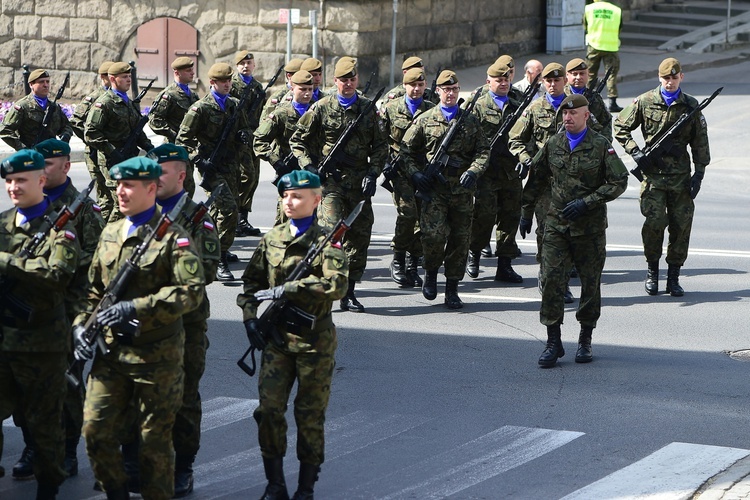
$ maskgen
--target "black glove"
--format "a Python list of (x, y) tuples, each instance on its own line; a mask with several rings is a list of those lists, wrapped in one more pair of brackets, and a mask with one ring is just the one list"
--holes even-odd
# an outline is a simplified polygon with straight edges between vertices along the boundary
[(386, 180), (393, 181), (397, 176), (397, 165), (387, 162), (383, 170), (383, 175)]
[(525, 179), (528, 174), (532, 162), (531, 158), (529, 158), (523, 162), (518, 162), (515, 168), (515, 171), (520, 179)]
[(252, 138), (251, 134), (246, 130), (243, 129), (236, 132), (236, 141), (244, 145), (246, 145), (251, 144)]
[(251, 346), (259, 350), (265, 349), (267, 345), (267, 342), (262, 333), (258, 328), (258, 319), (251, 319), (244, 321), (247, 336)]
[(412, 182), (416, 190), (420, 191), (424, 193), (428, 192), (431, 186), (429, 180), (425, 174), (418, 171), (412, 175)]
[(377, 177), (371, 174), (369, 174), (363, 178), (362, 185), (362, 192), (365, 197), (371, 197), (375, 194), (377, 186), (376, 179), (377, 181)]
[(127, 158), (117, 150), (114, 150), (107, 159), (107, 165), (110, 167), (120, 163), (126, 160)]
[(124, 326), (136, 318), (136, 312), (134, 304), (132, 301), (121, 301), (98, 313), (96, 319), (101, 325), (109, 327)]
[(197, 157), (194, 161), (194, 165), (195, 167), (201, 175), (205, 175), (206, 172), (212, 170), (213, 165), (209, 160), (201, 157)]
[(318, 166), (314, 164), (310, 164), (303, 169), (306, 170), (316, 175), (320, 176), (320, 172)]
[(651, 160), (639, 149), (635, 149), (631, 154), (631, 156), (638, 166), (643, 170), (648, 169), (651, 165)]
[(71, 139), (71, 134), (65, 133), (60, 136), (60, 140), (64, 142), (69, 143)]
[(477, 176), (473, 171), (467, 170), (461, 176), (459, 180), (461, 186), (467, 189), (472, 189), (476, 186), (477, 180)]
[(284, 295), (284, 288), (283, 284), (278, 286), (256, 292), (254, 295), (255, 301), (260, 302), (266, 300), (276, 300), (282, 298)]
[(526, 235), (531, 233), (532, 225), (532, 219), (529, 219), (521, 217), (519, 225), (519, 229), (522, 239), (525, 239)]
[(574, 221), (582, 215), (587, 211), (587, 207), (585, 202), (581, 199), (578, 199), (571, 201), (566, 205), (562, 211), (562, 216), (570, 221)]
[(277, 175), (281, 176), (287, 173), (290, 171), (286, 164), (283, 161), (279, 160), (272, 165)]
[(700, 190), (704, 174), (705, 173), (696, 171), (691, 178), (690, 189), (690, 193), (691, 199), (695, 199), (697, 195)]
[(81, 361), (92, 359), (94, 352), (93, 346), (88, 344), (84, 337), (84, 334), (86, 330), (84, 326), (80, 325), (73, 326), (73, 347), (74, 349), (73, 354), (75, 359)]

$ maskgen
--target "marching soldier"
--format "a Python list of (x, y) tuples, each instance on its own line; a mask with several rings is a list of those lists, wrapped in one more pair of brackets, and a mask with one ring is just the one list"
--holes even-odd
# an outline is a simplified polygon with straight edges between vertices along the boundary
[[(177, 411), (181, 407), (184, 377), (183, 366), (185, 336), (182, 317), (197, 308), (203, 299), (204, 281), (201, 260), (186, 231), (177, 225), (172, 225), (161, 240), (153, 239), (146, 255), (120, 301), (98, 312), (95, 320), (104, 327), (104, 339), (110, 349), (107, 354), (97, 353), (89, 375), (84, 413), (83, 433), (90, 462), (96, 479), (110, 498), (128, 498), (127, 480), (119, 447), (123, 422), (120, 418), (132, 403), (138, 412), (140, 451), (140, 487), (143, 498), (169, 500), (174, 494), (174, 458), (172, 448), (172, 431)], [(85, 310), (78, 315), (73, 330), (76, 359), (90, 359), (94, 354), (83, 336), (83, 325), (102, 298), (107, 287), (136, 248), (156, 226), (161, 218), (155, 200), (161, 167), (149, 158), (135, 157), (114, 166), (109, 175), (117, 181), (117, 194), (121, 212), (127, 217), (107, 225), (103, 232), (89, 271), (91, 285)], [(124, 329), (135, 320), (140, 321), (140, 332), (137, 336)]]
[[(33, 148), (37, 143), (49, 138), (57, 137), (68, 143), (73, 134), (73, 130), (65, 114), (59, 104), (50, 101), (49, 97), (50, 89), (50, 75), (45, 69), (36, 69), (29, 74), (30, 93), (18, 101), (12, 106), (4, 117), (0, 126), (0, 138), (17, 151), (26, 148)], [(53, 106), (50, 110), (51, 117), (46, 128), (43, 128), (43, 120), (48, 106)]]
[(284, 87), (272, 93), (262, 110), (261, 117), (264, 117), (271, 113), (278, 105), (285, 101), (291, 101), (291, 92), (292, 86), (291, 79), (294, 74), (301, 69), (303, 59), (293, 58), (283, 67), (284, 73), (285, 71), (286, 83)]
[[(404, 84), (402, 82), (387, 92), (380, 103), (380, 108), (391, 101), (401, 99), (407, 92)], [(424, 73), (424, 67), (423, 60), (416, 56), (411, 56), (404, 60), (401, 67), (403, 74), (412, 69), (421, 69)], [(423, 98), (434, 104), (439, 104), (439, 99), (437, 95), (433, 94), (429, 88), (425, 88), (423, 94)]]
[[(388, 152), (385, 138), (379, 127), (376, 111), (372, 109), (362, 120), (350, 139), (336, 157), (337, 175), (328, 176), (323, 182), (324, 195), (318, 215), (323, 226), (332, 228), (341, 217), (347, 215), (361, 200), (367, 200), (355, 226), (348, 233), (344, 245), (349, 261), (349, 287), (346, 295), (340, 302), (341, 311), (364, 312), (364, 307), (355, 296), (355, 283), (360, 281), (365, 270), (374, 217), (370, 199), (374, 194), (377, 186), (376, 181), (385, 163)], [(312, 160), (320, 151), (323, 157), (328, 154), (349, 123), (365, 110), (370, 101), (357, 93), (358, 75), (355, 59), (343, 56), (335, 65), (334, 74), (335, 93), (324, 97), (313, 105), (298, 121), (297, 128), (290, 141), (291, 148), (298, 160), (300, 168), (316, 172), (317, 167)]]
[(99, 201), (105, 221), (113, 222), (123, 217), (115, 201), (116, 182), (109, 177), (109, 170), (114, 164), (119, 163), (130, 157), (138, 155), (138, 148), (148, 152), (153, 146), (142, 130), (137, 134), (137, 147), (130, 151), (122, 151), (121, 149), (141, 118), (139, 106), (127, 96), (131, 86), (131, 66), (125, 62), (115, 62), (110, 65), (108, 72), (111, 87), (109, 91), (102, 94), (94, 103), (86, 119), (84, 130), (85, 142), (93, 149), (97, 151), (97, 163), (101, 168), (107, 189), (103, 189)]
[[(498, 57), (493, 64), (502, 65), (506, 66), (510, 68), (510, 80), (513, 80), (515, 73), (515, 63), (512, 56), (506, 54)], [(519, 102), (522, 98), (523, 91), (519, 90), (513, 85), (509, 91), (509, 96)], [(489, 91), (489, 84), (485, 83), (485, 84), (475, 89), (470, 95), (471, 99), (477, 92), (480, 93), (480, 97)]]
[(321, 99), (324, 95), (322, 87), (322, 62), (318, 59), (310, 57), (310, 58), (305, 59), (300, 67), (301, 70), (307, 71), (313, 76), (313, 88), (312, 97), (310, 102), (313, 103)]
[[(410, 179), (403, 167), (403, 157), (392, 168), (396, 172), (383, 172), (392, 181), (393, 191), (393, 201), (397, 211), (396, 223), (392, 243), (393, 257), (390, 267), (391, 277), (400, 287), (421, 287), (423, 283), (418, 273), (418, 260), (423, 255), (421, 236), (418, 224), (421, 201), (415, 197), (415, 191)], [(389, 135), (391, 161), (399, 155), (402, 138), (416, 116), (434, 107), (433, 103), (424, 99), (426, 80), (422, 67), (413, 67), (404, 73), (402, 83), (405, 93), (401, 97), (387, 101), (380, 111), (381, 120), (383, 128)]]
[(485, 171), (488, 158), (488, 145), (478, 120), (472, 115), (467, 116), (447, 150), (450, 160), (443, 174), (447, 183), (433, 182), (422, 172), (425, 155), (428, 163), (436, 153), (451, 122), (463, 111), (458, 107), (459, 81), (454, 71), (445, 70), (438, 76), (437, 85), (440, 105), (420, 114), (404, 135), (401, 146), (406, 171), (418, 191), (430, 194), (431, 200), (422, 204), (420, 215), (425, 274), (422, 292), (426, 300), (434, 300), (437, 295), (437, 272), (444, 263), (446, 280), (445, 305), (452, 310), (462, 308), (463, 304), (458, 294), (458, 284), (464, 276), (470, 239), (473, 198), (478, 179)]
[(606, 204), (626, 191), (628, 172), (609, 141), (586, 127), (589, 113), (585, 96), (573, 94), (563, 100), (560, 107), (565, 133), (558, 133), (549, 139), (534, 158), (530, 178), (523, 192), (523, 215), (520, 226), (522, 236), (530, 232), (536, 199), (551, 188), (551, 200), (545, 221), (545, 232), (542, 247), (542, 264), (543, 280), (540, 322), (547, 327), (547, 344), (537, 363), (543, 367), (553, 367), (564, 354), (561, 336), (564, 308), (563, 292), (568, 280), (568, 271), (574, 264), (578, 270), (582, 285), (581, 297), (576, 317), (581, 326), (575, 362), (584, 363), (592, 361), (591, 336), (601, 312), (601, 276), (606, 256), (606, 235), (607, 219)]
[[(658, 294), (659, 262), (661, 257), (665, 228), (669, 234), (666, 259), (668, 269), (666, 290), (672, 296), (683, 296), (684, 291), (679, 282), (680, 270), (687, 257), (694, 210), (694, 200), (700, 189), (706, 168), (710, 161), (710, 152), (705, 118), (699, 110), (693, 117), (691, 122), (676, 135), (671, 151), (656, 158), (644, 157), (644, 153), (632, 137), (632, 130), (641, 129), (646, 145), (650, 145), (673, 125), (682, 114), (687, 113), (698, 106), (697, 99), (681, 91), (680, 85), (684, 77), (679, 61), (673, 58), (667, 58), (660, 64), (658, 71), (660, 86), (639, 96), (620, 113), (614, 124), (615, 138), (642, 168), (644, 180), (641, 184), (640, 208), (645, 219), (642, 231), (642, 238), (648, 269), (644, 288), (649, 295)], [(694, 171), (691, 176), (690, 157), (694, 163)], [(690, 155), (686, 152), (689, 144)]]
[[(70, 326), (65, 311), (65, 295), (68, 291), (67, 286), (77, 269), (80, 248), (71, 224), (59, 231), (51, 230), (30, 259), (20, 254), (22, 249), (53, 213), (52, 203), (44, 196), (45, 177), (43, 156), (35, 150), (21, 150), (4, 160), (0, 166), (0, 177), (5, 178), (6, 189), (15, 208), (0, 213), (0, 272), (4, 278), (7, 292), (0, 303), (3, 340), (0, 344), (0, 420), (4, 420), (16, 411), (24, 418), (31, 438), (31, 448), (35, 450), (33, 457), (33, 471), (37, 481), (37, 499), (54, 499), (66, 475), (63, 467), (65, 438), (61, 422), (66, 381), (65, 374), (70, 338)], [(2, 433), (0, 433), (0, 450), (2, 450)]]
[(258, 438), (268, 483), (263, 499), (289, 499), (282, 466), (285, 454), (287, 425), (285, 415), (292, 385), (297, 381), (297, 393), (294, 403), (294, 415), (297, 426), (297, 457), (300, 462), (298, 487), (294, 499), (313, 499), (314, 485), (324, 459), (324, 424), (335, 362), (334, 356), (337, 345), (336, 329), (331, 316), (332, 303), (346, 294), (348, 276), (347, 257), (339, 245), (327, 245), (320, 256), (314, 260), (310, 275), (295, 281), (287, 281), (287, 276), (306, 255), (309, 249), (325, 238), (325, 232), (316, 220), (315, 211), (321, 200), (321, 190), (318, 176), (302, 169), (283, 175), (278, 184), (278, 190), (283, 199), (284, 211), (289, 220), (271, 229), (260, 242), (243, 275), (243, 292), (237, 296), (237, 303), (243, 312), (243, 319), (251, 344), (257, 346), (255, 339), (266, 332), (258, 332), (257, 310), (260, 301), (285, 297), (289, 302), (288, 311), (301, 311), (316, 318), (314, 329), (293, 325), (291, 312), (283, 317), (291, 323), (275, 324), (286, 344), (279, 347), (271, 343), (263, 350), (258, 386), (260, 404), (253, 414), (258, 426)]
[(589, 80), (588, 65), (583, 59), (575, 58), (568, 62), (566, 66), (566, 73), (567, 83), (564, 90), (566, 95), (577, 94), (584, 95), (589, 103), (588, 109), (591, 114), (591, 118), (590, 125), (592, 130), (600, 134), (611, 143), (612, 141), (612, 117), (607, 108), (600, 94), (588, 89)]

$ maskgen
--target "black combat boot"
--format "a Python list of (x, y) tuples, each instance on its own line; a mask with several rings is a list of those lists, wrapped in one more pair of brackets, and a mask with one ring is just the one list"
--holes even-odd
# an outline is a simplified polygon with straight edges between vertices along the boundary
[(54, 484), (39, 482), (37, 485), (37, 489), (36, 500), (55, 500), (57, 496), (58, 492), (58, 486)]
[(566, 304), (570, 304), (574, 302), (575, 301), (575, 297), (574, 297), (570, 288), (569, 283), (566, 283), (565, 287), (564, 296), (564, 303)]
[(410, 252), (406, 258), (406, 273), (407, 277), (411, 280), (412, 286), (417, 287), (422, 287), (423, 281), (418, 272), (418, 267), (419, 257), (412, 256)]
[(250, 236), (249, 231), (249, 227), (248, 229), (249, 224), (247, 220), (248, 214), (248, 210), (240, 210), (239, 213), (238, 220), (235, 232), (236, 237), (243, 237)]
[(393, 281), (401, 287), (414, 287), (412, 280), (410, 280), (405, 271), (406, 263), (405, 265), (406, 252), (400, 251), (394, 251), (393, 258), (390, 267), (390, 271)]
[(648, 265), (647, 276), (645, 282), (645, 290), (648, 295), (658, 295), (659, 265), (658, 261), (653, 262), (648, 262), (647, 265)]
[(434, 300), (437, 295), (437, 276), (438, 270), (431, 271), (429, 270), (425, 270), (425, 275), (424, 282), (422, 288), (422, 292), (424, 297), (428, 300)]
[(354, 292), (356, 281), (349, 278), (347, 294), (340, 302), (340, 309), (343, 311), (347, 311), (359, 313), (365, 311), (364, 307), (357, 299)]
[(286, 486), (283, 468), (283, 458), (263, 458), (263, 462), (265, 473), (268, 483), (263, 495), (260, 500), (289, 500), (288, 492)]
[(463, 303), (458, 295), (458, 291), (457, 291), (459, 280), (455, 279), (447, 279), (446, 284), (445, 295), (445, 299), (444, 304), (450, 309), (459, 309), (463, 307)]
[(234, 281), (235, 278), (231, 271), (229, 270), (226, 251), (222, 251), (220, 255), (220, 260), (217, 267), (216, 276), (216, 281)]
[(127, 485), (123, 485), (115, 489), (108, 490), (106, 493), (106, 498), (109, 500), (129, 500), (130, 497)]
[(539, 365), (546, 368), (555, 366), (557, 359), (563, 357), (565, 353), (561, 339), (561, 332), (560, 325), (555, 325), (547, 326), (547, 343), (543, 352), (538, 361)]
[(318, 479), (318, 474), (320, 470), (319, 466), (305, 463), (300, 463), (300, 469), (298, 483), (298, 488), (291, 500), (314, 500), (314, 484)]
[(609, 111), (612, 112), (618, 112), (622, 111), (623, 108), (618, 105), (616, 101), (616, 98), (613, 97), (609, 99)]
[(23, 424), (21, 428), (25, 445), (20, 458), (14, 466), (12, 470), (12, 476), (14, 479), (21, 480), (30, 479), (34, 477), (33, 464), (35, 456), (34, 447), (29, 429)]
[(227, 262), (233, 263), (234, 262), (239, 262), (239, 257), (234, 253), (228, 250), (226, 253), (227, 258)]
[(470, 277), (474, 279), (478, 277), (479, 273), (479, 269), (480, 253), (476, 252), (470, 250), (468, 254), (466, 266), (466, 272)]
[(671, 264), (669, 264), (667, 277), (666, 290), (671, 296), (676, 297), (680, 297), (684, 295), (684, 289), (680, 286), (679, 282), (680, 270), (680, 266)]
[(195, 457), (191, 455), (176, 454), (175, 461), (174, 490), (174, 494), (173, 498), (179, 498), (184, 497), (193, 491), (194, 484), (193, 471), (192, 465)]
[(591, 341), (593, 330), (592, 326), (581, 325), (581, 329), (580, 331), (577, 351), (575, 357), (575, 363), (587, 363), (593, 360), (591, 345)]
[(79, 439), (78, 437), (74, 438), (66, 438), (65, 445), (65, 450), (64, 463), (63, 467), (68, 477), (76, 476), (78, 472), (77, 447)]
[(491, 244), (488, 243), (486, 247), (481, 251), (481, 256), (484, 257), (489, 257), (487, 258), (494, 256), (494, 254), (492, 250)]
[(523, 278), (519, 274), (515, 272), (511, 265), (511, 259), (508, 257), (498, 257), (497, 271), (494, 279), (497, 281), (512, 283), (523, 283)]
[(124, 465), (124, 469), (128, 479), (126, 485), (129, 492), (134, 493), (140, 493), (139, 451), (140, 445), (138, 440), (131, 443), (122, 444), (122, 452)]

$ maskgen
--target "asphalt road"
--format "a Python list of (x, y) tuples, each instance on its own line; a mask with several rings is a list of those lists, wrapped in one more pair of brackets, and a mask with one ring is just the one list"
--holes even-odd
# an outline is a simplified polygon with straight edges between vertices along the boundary
[[(609, 205), (608, 256), (603, 278), (603, 311), (594, 336), (594, 362), (585, 366), (573, 363), (578, 328), (574, 306), (567, 308), (562, 337), (568, 352), (555, 369), (539, 369), (536, 362), (547, 335), (538, 321), (539, 299), (533, 240), (518, 240), (524, 255), (513, 264), (525, 280), (520, 286), (495, 284), (493, 262), (484, 258), (481, 277), (462, 281), (459, 291), (466, 306), (459, 312), (445, 310), (441, 297), (429, 303), (418, 290), (400, 290), (389, 280), (388, 267), (395, 211), (385, 190), (380, 189), (373, 200), (376, 218), (367, 271), (358, 292), (367, 314), (333, 312), (339, 335), (337, 363), (328, 415), (326, 459), (315, 494), (322, 499), (385, 498), (622, 498), (639, 494), (662, 498), (686, 498), (698, 485), (750, 451), (747, 379), (750, 365), (731, 358), (727, 353), (750, 348), (748, 317), (750, 254), (750, 222), (745, 211), (750, 204), (750, 161), (744, 149), (750, 142), (747, 85), (737, 76), (749, 73), (750, 62), (734, 67), (699, 71), (687, 75), (682, 88), (702, 100), (721, 84), (725, 90), (706, 111), (713, 158), (697, 200), (690, 256), (683, 270), (684, 298), (664, 295), (665, 269), (662, 273), (661, 294), (652, 298), (644, 294), (645, 261), (642, 255), (637, 182), (631, 177), (629, 191)], [(257, 402), (257, 381), (246, 376), (234, 363), (248, 345), (235, 301), (240, 282), (209, 286), (213, 314), (209, 324), (210, 348), (201, 390), (204, 402), (203, 444), (197, 460), (195, 499), (260, 497), (265, 484), (252, 413)], [(92, 492), (93, 476), (80, 444), (81, 472), (62, 486), (60, 499), (105, 498)], [(266, 164), (251, 223), (267, 229), (273, 222), (275, 195)], [(9, 473), (23, 446), (19, 430), (4, 422), (5, 446), (2, 463)], [(0, 479), (0, 498), (32, 498), (35, 484)], [(291, 421), (286, 477), (293, 493), (297, 476), (294, 425)], [(621, 84), (621, 102), (657, 85), (657, 81)], [(259, 239), (242, 237), (235, 248), (246, 263)], [(73, 178), (81, 186), (87, 177), (82, 164), (75, 164)], [(243, 263), (231, 266), (239, 278)], [(4, 196), (0, 208), (10, 206)]]

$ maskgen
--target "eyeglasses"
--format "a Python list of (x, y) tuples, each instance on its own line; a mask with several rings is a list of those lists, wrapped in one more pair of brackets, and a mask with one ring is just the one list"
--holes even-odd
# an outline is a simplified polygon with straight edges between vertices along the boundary
[(452, 93), (458, 93), (460, 90), (460, 86), (456, 86), (452, 87), (440, 87), (441, 90), (447, 94)]

